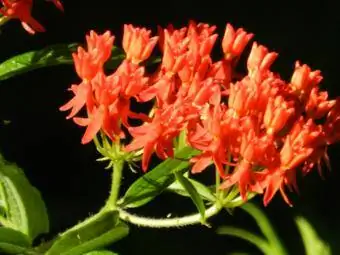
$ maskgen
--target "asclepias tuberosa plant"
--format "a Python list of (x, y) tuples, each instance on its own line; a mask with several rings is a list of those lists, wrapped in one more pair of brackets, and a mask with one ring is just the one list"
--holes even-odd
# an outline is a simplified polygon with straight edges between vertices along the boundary
[[(115, 46), (117, 38), (109, 31), (101, 34), (91, 30), (86, 36), (85, 45), (53, 45), (38, 51), (27, 52), (9, 59), (0, 64), (0, 81), (35, 69), (53, 65), (68, 64), (73, 65), (80, 82), (70, 85), (70, 99), (58, 109), (66, 113), (66, 117), (85, 130), (81, 144), (93, 143), (99, 154), (98, 161), (105, 161), (112, 174), (110, 194), (100, 211), (51, 240), (34, 247), (33, 241), (40, 234), (48, 232), (48, 219), (45, 207), (40, 195), (17, 166), (1, 159), (0, 180), (0, 224), (0, 251), (12, 254), (71, 254), (114, 254), (107, 251), (95, 251), (125, 237), (129, 232), (128, 224), (154, 228), (182, 227), (195, 224), (210, 226), (209, 219), (220, 212), (245, 205), (255, 196), (262, 196), (264, 206), (268, 205), (276, 194), (280, 193), (284, 201), (291, 207), (292, 203), (287, 191), (297, 191), (297, 178), (316, 170), (321, 174), (323, 165), (330, 168), (330, 161), (327, 154), (328, 147), (340, 140), (340, 99), (328, 99), (328, 94), (319, 87), (323, 77), (321, 72), (297, 61), (289, 80), (285, 80), (270, 68), (278, 55), (257, 42), (251, 42), (254, 35), (227, 23), (224, 34), (219, 41), (215, 26), (191, 21), (187, 26), (178, 29), (171, 25), (165, 28), (158, 27), (158, 34), (153, 36), (151, 30), (129, 24), (124, 25), (122, 49)], [(168, 191), (191, 198), (198, 212), (178, 217), (150, 218), (129, 212), (129, 208), (136, 208), (147, 204), (164, 191)], [(17, 18), (29, 33), (44, 32), (45, 28), (31, 16), (32, 0), (2, 0), (0, 25)], [(141, 177), (131, 184), (125, 193), (120, 192), (122, 178), (126, 172), (131, 170), (141, 172)], [(204, 171), (212, 171), (215, 176), (214, 183), (198, 182), (194, 177)], [(215, 46), (222, 50), (222, 58), (216, 61), (210, 54)], [(160, 164), (150, 168), (150, 160), (156, 154)], [(250, 49), (244, 64), (240, 59), (248, 45)], [(236, 70), (239, 65), (245, 65), (245, 74)], [(59, 9), (63, 10), (62, 2), (52, 1)], [(161, 56), (150, 57), (157, 47)], [(131, 104), (135, 104), (140, 111), (132, 110)], [(283, 247), (277, 254), (285, 254)], [(152, 66), (154, 71), (149, 71), (148, 66)]]

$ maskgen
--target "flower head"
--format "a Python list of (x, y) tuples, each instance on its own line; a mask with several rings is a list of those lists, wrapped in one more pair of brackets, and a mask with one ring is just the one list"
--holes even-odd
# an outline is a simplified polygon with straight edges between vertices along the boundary
[[(206, 170), (209, 166), (213, 166), (222, 180), (221, 189), (228, 189), (233, 186), (237, 187), (243, 200), (246, 201), (249, 192), (263, 194), (263, 202), (266, 206), (279, 191), (286, 202), (292, 204), (287, 194), (287, 190), (298, 191), (297, 175), (306, 176), (316, 165), (319, 170), (322, 161), (329, 165), (327, 150), (328, 146), (340, 140), (340, 99), (329, 100), (327, 92), (321, 90), (318, 86), (322, 79), (320, 71), (312, 71), (309, 66), (297, 63), (290, 82), (283, 80), (279, 74), (269, 69), (279, 55), (254, 42), (246, 62), (248, 73), (244, 75), (238, 74), (235, 69), (241, 53), (253, 35), (241, 29), (236, 30), (228, 23), (222, 40), (223, 58), (217, 62), (212, 59), (211, 53), (216, 41), (215, 26), (191, 21), (187, 27), (176, 29), (171, 25), (164, 29), (159, 28), (159, 36), (150, 37), (151, 31), (144, 28), (137, 28), (130, 25), (124, 25), (123, 47), (127, 57), (112, 74), (104, 73), (104, 64), (110, 56), (114, 37), (108, 32), (102, 35), (92, 32), (86, 37), (88, 49), (80, 48), (73, 55), (77, 74), (83, 81), (70, 87), (75, 97), (59, 109), (64, 110), (71, 110), (67, 118), (72, 118), (78, 125), (87, 127), (81, 143), (89, 143), (100, 130), (114, 142), (124, 139), (125, 151), (130, 152), (134, 151), (143, 152), (141, 164), (143, 171), (147, 171), (152, 155), (157, 155), (161, 159), (173, 157), (180, 135), (186, 138), (185, 144), (201, 152), (188, 160), (192, 164), (191, 173), (196, 174)], [(143, 63), (150, 55), (158, 40), (163, 55), (161, 64), (153, 74), (146, 73)], [(148, 114), (140, 113), (133, 109), (131, 100), (139, 106), (147, 102), (152, 106)], [(137, 125), (130, 124), (130, 119), (138, 119), (141, 123)], [(87, 108), (84, 117), (78, 116), (83, 108)]]

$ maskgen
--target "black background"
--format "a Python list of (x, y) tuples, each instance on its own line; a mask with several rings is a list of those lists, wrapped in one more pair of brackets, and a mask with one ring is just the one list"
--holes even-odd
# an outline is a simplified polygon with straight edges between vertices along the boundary
[[(116, 36), (116, 45), (120, 46), (123, 23), (130, 23), (141, 26), (146, 26), (156, 32), (156, 25), (166, 26), (170, 22), (177, 27), (185, 26), (190, 19), (217, 25), (220, 38), (228, 21), (235, 27), (242, 27), (255, 34), (254, 40), (279, 53), (279, 57), (272, 69), (280, 72), (285, 79), (289, 79), (296, 60), (300, 60), (315, 69), (320, 69), (324, 77), (322, 88), (327, 89), (331, 97), (340, 96), (339, 83), (338, 60), (339, 12), (334, 2), (328, 1), (290, 3), (286, 1), (279, 1), (270, 3), (239, 1), (204, 1), (159, 2), (157, 3), (101, 0), (87, 1), (64, 0), (65, 14), (61, 13), (49, 3), (37, 0), (34, 9), (34, 15), (46, 28), (48, 32), (32, 36), (28, 35), (16, 21), (10, 22), (1, 29), (0, 40), (0, 62), (15, 54), (57, 43), (83, 42), (87, 32), (91, 29), (101, 32), (111, 30)], [(59, 66), (35, 71), (0, 83), (0, 118), (12, 121), (9, 125), (0, 128), (0, 148), (7, 159), (15, 162), (24, 169), (29, 179), (42, 193), (48, 208), (51, 226), (50, 237), (66, 229), (100, 208), (107, 197), (110, 180), (110, 173), (102, 169), (104, 165), (95, 161), (98, 155), (92, 144), (81, 146), (80, 140), (84, 130), (78, 127), (71, 121), (65, 120), (65, 113), (59, 112), (58, 108), (70, 98), (70, 93), (66, 91), (71, 83), (79, 81), (72, 66)], [(299, 182), (300, 195), (291, 195), (294, 202), (294, 208), (289, 208), (278, 195), (269, 206), (265, 209), (288, 247), (291, 254), (303, 254), (303, 249), (293, 219), (297, 215), (302, 215), (311, 221), (322, 238), (330, 242), (334, 254), (340, 254), (339, 235), (340, 231), (339, 212), (339, 159), (339, 145), (335, 145), (329, 151), (331, 162), (333, 168), (331, 172), (325, 171), (325, 181), (321, 179), (315, 171)], [(256, 226), (242, 211), (236, 211), (234, 216), (223, 213), (211, 220), (214, 227), (210, 229), (199, 226), (179, 229), (165, 230), (142, 229), (132, 226), (130, 236), (112, 246), (113, 250), (125, 254), (197, 254), (227, 254), (232, 251), (241, 250), (256, 254), (256, 249), (242, 241), (215, 234), (216, 226), (223, 224), (231, 224), (257, 231)], [(144, 208), (139, 209), (139, 213), (155, 216), (163, 216), (171, 212), (176, 215), (192, 212), (195, 208), (189, 201), (165, 194)], [(140, 175), (127, 173), (123, 189)], [(254, 199), (260, 204), (260, 199)]]

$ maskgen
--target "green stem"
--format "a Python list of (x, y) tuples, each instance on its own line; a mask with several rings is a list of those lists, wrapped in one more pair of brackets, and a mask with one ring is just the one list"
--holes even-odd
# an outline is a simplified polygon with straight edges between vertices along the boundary
[[(142, 217), (137, 215), (131, 214), (127, 212), (122, 209), (118, 208), (120, 218), (124, 221), (140, 226), (144, 227), (155, 228), (166, 228), (179, 227), (197, 224), (201, 224), (201, 214), (199, 213), (187, 216), (175, 218), (170, 218), (158, 219)], [(205, 211), (205, 215), (207, 219), (215, 215), (220, 212), (222, 208), (219, 204), (215, 204), (209, 208)]]
[(116, 208), (116, 203), (118, 199), (121, 183), (123, 169), (124, 167), (124, 160), (116, 160), (115, 162), (114, 160), (113, 167), (112, 182), (110, 195), (106, 203), (105, 207), (106, 207), (113, 210), (114, 209)]
[(235, 227), (222, 227), (216, 232), (219, 234), (223, 234), (232, 236), (240, 238), (249, 242), (253, 244), (261, 250), (264, 254), (268, 255), (275, 254), (268, 243), (262, 238), (261, 238), (254, 234), (246, 230)]

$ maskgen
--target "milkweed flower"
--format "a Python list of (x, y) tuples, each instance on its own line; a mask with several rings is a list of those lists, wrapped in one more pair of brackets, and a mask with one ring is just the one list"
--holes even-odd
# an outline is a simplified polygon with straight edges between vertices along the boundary
[(126, 60), (131, 60), (133, 64), (138, 64), (149, 58), (158, 40), (158, 36), (150, 38), (151, 31), (144, 28), (136, 28), (131, 25), (124, 25), (123, 46), (123, 48), (126, 54)]
[(224, 54), (224, 58), (228, 60), (239, 57), (248, 43), (253, 37), (254, 35), (250, 33), (249, 34), (241, 28), (240, 28), (235, 31), (231, 24), (227, 23), (224, 35), (222, 42), (222, 47)]
[(37, 21), (31, 16), (31, 11), (33, 3), (33, 0), (19, 0), (15, 1), (9, 0), (2, 0), (3, 7), (0, 10), (1, 13), (5, 16), (11, 19), (19, 19), (23, 27), (27, 32), (31, 34), (35, 34), (35, 32), (44, 32), (45, 28)]
[[(164, 28), (158, 27), (158, 36), (152, 36), (150, 30), (129, 25), (124, 26), (123, 46), (126, 57), (114, 72), (107, 75), (104, 71), (104, 64), (110, 56), (114, 38), (109, 32), (99, 35), (92, 31), (86, 38), (88, 49), (80, 48), (73, 55), (76, 72), (82, 81), (78, 84), (73, 84), (70, 89), (75, 96), (59, 109), (63, 111), (71, 110), (67, 118), (72, 118), (78, 125), (87, 127), (81, 143), (89, 143), (100, 130), (114, 142), (118, 140), (124, 141), (124, 150), (128, 152), (143, 151), (141, 163), (143, 171), (147, 171), (153, 153), (161, 159), (174, 157), (175, 143), (179, 136), (185, 134), (187, 145), (201, 152), (189, 160), (192, 164), (191, 170), (192, 174), (198, 174), (213, 166), (222, 180), (220, 189), (228, 189), (233, 186), (237, 187), (243, 200), (247, 200), (249, 192), (263, 194), (263, 203), (267, 206), (276, 194), (280, 193), (287, 204), (292, 205), (286, 190), (298, 191), (297, 176), (309, 174), (316, 166), (321, 175), (321, 163), (329, 164), (327, 150), (329, 146), (340, 140), (340, 99), (330, 100), (326, 91), (322, 91), (319, 85), (322, 80), (321, 72), (297, 61), (290, 80), (286, 81), (270, 69), (279, 54), (256, 42), (253, 43), (245, 65), (247, 73), (240, 75), (235, 69), (242, 54), (253, 35), (240, 28), (236, 30), (228, 23), (222, 41), (223, 58), (216, 61), (210, 55), (217, 41), (216, 27), (208, 24), (190, 21), (188, 26), (178, 29), (171, 25)], [(162, 61), (155, 72), (149, 74), (143, 65), (157, 43), (162, 53)], [(152, 105), (150, 112), (146, 114), (138, 112), (131, 107), (132, 100), (139, 105), (147, 103)], [(142, 124), (132, 125), (129, 119), (138, 119)], [(85, 107), (85, 117), (79, 115)]]
[[(31, 16), (31, 13), (33, 4), (33, 0), (1, 0), (2, 5), (3, 5), (0, 9), (0, 13), (6, 17), (10, 19), (19, 19), (23, 27), (27, 32), (31, 34), (35, 34), (37, 32), (45, 32), (45, 28), (35, 19)], [(51, 0), (56, 6), (58, 8), (63, 11), (63, 6), (59, 0)]]

